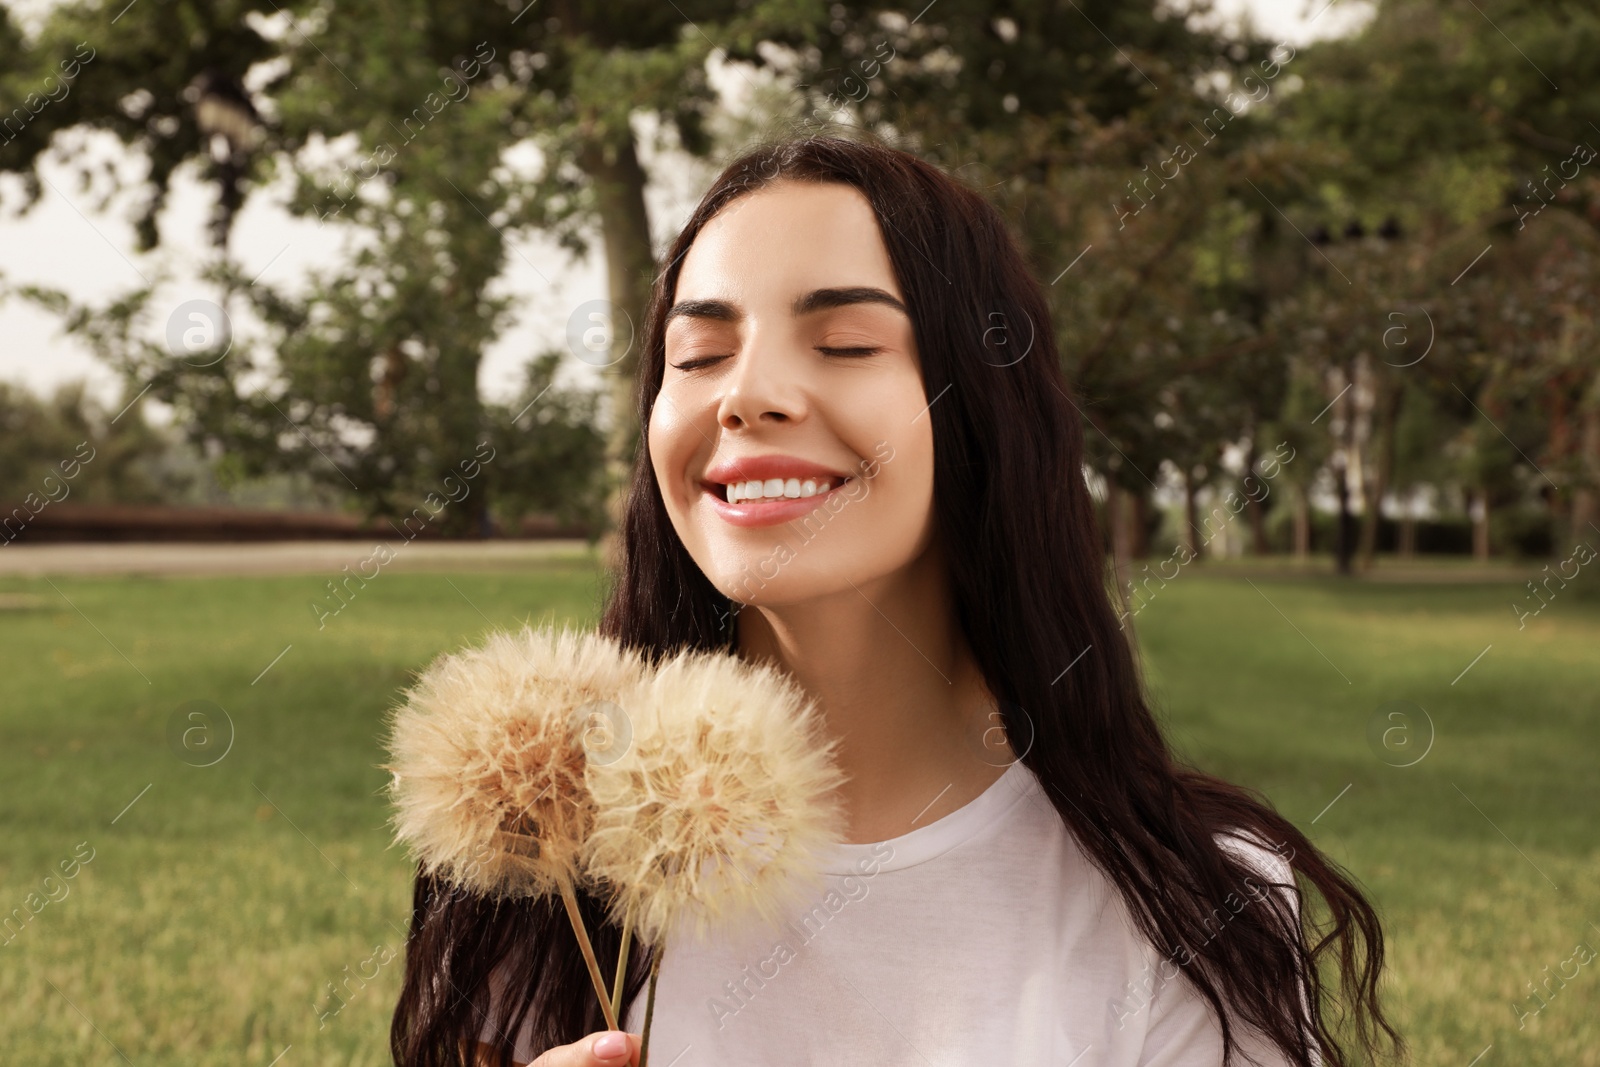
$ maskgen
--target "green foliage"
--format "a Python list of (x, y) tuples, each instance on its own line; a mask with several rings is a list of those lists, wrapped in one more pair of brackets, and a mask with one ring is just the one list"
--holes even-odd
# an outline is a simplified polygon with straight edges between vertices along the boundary
[[(52, 11), (39, 38), (27, 43), (7, 21), (0, 44), (26, 56), (0, 86), (19, 96), (72, 40), (98, 41), (94, 58), (60, 101), (32, 116), (16, 141), (0, 149), (0, 167), (34, 177), (38, 156), (55, 132), (75, 127), (106, 129), (150, 163), (141, 238), (146, 248), (156, 242), (155, 218), (177, 165), (193, 159), (219, 189), (218, 244), (247, 189), (288, 171), (297, 188), (289, 208), (351, 234), (358, 249), (348, 261), (316, 274), (306, 292), (294, 295), (247, 283), (223, 255), (209, 273), (233, 315), (248, 306), (266, 326), (265, 336), (239, 339), (229, 358), (201, 368), (180, 363), (148, 340), (150, 291), (135, 291), (99, 308), (81, 308), (44, 293), (82, 336), (140, 387), (176, 408), (192, 437), (245, 476), (295, 468), (347, 486), (373, 515), (402, 512), (473, 454), (492, 427), (476, 390), (481, 356), (503, 328), (510, 305), (492, 292), (519, 232), (542, 227), (581, 252), (606, 201), (593, 188), (594, 175), (619, 165), (618, 144), (633, 152), (629, 116), (639, 108), (659, 112), (683, 148), (705, 148), (703, 120), (713, 98), (704, 71), (708, 42), (683, 32), (685, 16), (709, 25), (736, 16), (733, 5), (639, 6), (636, 17), (616, 19), (599, 4), (565, 5), (559, 14), (517, 6), (345, 0), (337, 5), (84, 3)], [(533, 468), (499, 478), (524, 502), (530, 485), (568, 485), (592, 466), (578, 462), (557, 475)], [(506, 159), (511, 148), (532, 142), (547, 162), (532, 172)], [(459, 533), (478, 528), (482, 514), (453, 508), (446, 525)], [(563, 514), (592, 514), (587, 488), (559, 507)], [(640, 290), (612, 296), (638, 320)], [(649, 263), (649, 234), (634, 225), (633, 242)], [(633, 192), (642, 210), (642, 172)]]
[(136, 411), (115, 419), (116, 412), (105, 412), (90, 400), (81, 381), (60, 386), (49, 400), (43, 400), (18, 387), (0, 382), (0, 501), (8, 510), (27, 501), (31, 511), (70, 499), (78, 503), (148, 503), (160, 501), (182, 483), (158, 462), (170, 445), (169, 437), (146, 424)]
[[(1161, 470), (1214, 471), (1227, 447), (1296, 435), (1309, 479), (1326, 463), (1345, 464), (1364, 486), (1413, 485), (1420, 467), (1396, 444), (1405, 412), (1425, 398), (1439, 462), (1426, 466), (1438, 489), (1576, 516), (1600, 494), (1600, 373), (1592, 341), (1600, 222), (1600, 142), (1599, 15), (1590, 4), (1508, 0), (1489, 10), (1435, 0), (1384, 0), (1364, 31), (1299, 50), (1247, 32), (1238, 39), (1201, 28), (1209, 4), (1176, 18), (1164, 4), (942, 1), (913, 11), (859, 3), (479, 4), (407, 0), (123, 4), (86, 1), (52, 8), (35, 38), (0, 17), (0, 98), (33, 101), (0, 148), (0, 169), (21, 174), (36, 193), (35, 163), (58, 131), (107, 130), (149, 163), (140, 231), (146, 245), (176, 166), (193, 160), (218, 191), (218, 239), (248, 192), (287, 176), (291, 210), (350, 236), (354, 253), (293, 294), (241, 279), (222, 251), (211, 275), (231, 309), (266, 325), (215, 368), (175, 367), (128, 325), (151, 310), (138, 290), (95, 309), (55, 306), (105, 357), (180, 411), (193, 436), (244, 476), (295, 467), (345, 486), (374, 514), (403, 510), (503, 425), (476, 394), (481, 357), (515, 312), (498, 290), (519, 236), (539, 230), (576, 254), (604, 253), (612, 303), (638, 323), (655, 262), (640, 135), (659, 158), (692, 159), (760, 137), (865, 127), (940, 163), (1003, 205), (1051, 294), (1058, 345), (1089, 429), (1092, 462), (1125, 491), (1150, 493)], [(612, 491), (638, 442), (628, 403), (636, 349), (612, 370), (608, 408), (592, 412), (607, 428)], [(715, 60), (752, 91), (745, 114), (725, 115), (708, 71)], [(459, 533), (481, 523), (482, 512), (451, 517)], [(593, 495), (563, 481), (581, 513)]]
[(552, 515), (561, 522), (586, 525), (597, 536), (604, 523), (607, 486), (604, 479), (605, 439), (595, 423), (599, 397), (592, 392), (556, 388), (553, 381), (562, 359), (558, 352), (545, 352), (527, 365), (526, 382), (510, 404), (489, 406), (490, 437), (497, 451), (489, 478), (497, 515), (510, 526), (527, 514)]
[[(46, 93), (52, 78), (66, 82), (62, 96), (36, 111), (22, 129), (0, 145), (0, 170), (27, 174), (33, 196), (40, 191), (34, 167), (58, 131), (81, 128), (110, 132), (150, 165), (142, 184), (148, 195), (135, 222), (141, 250), (158, 244), (157, 220), (175, 170), (191, 159), (230, 196), (242, 178), (233, 159), (217, 160), (211, 155), (211, 137), (197, 120), (204, 85), (238, 86), (252, 68), (271, 60), (277, 49), (254, 28), (278, 8), (269, 0), (187, 0), (132, 5), (118, 17), (122, 4), (81, 1), (53, 7), (36, 41), (20, 42), (15, 31), (0, 30), (0, 42), (9, 38), (16, 62), (0, 62), (0, 100), (26, 102), (29, 93)], [(85, 158), (73, 162), (87, 176), (93, 165)]]

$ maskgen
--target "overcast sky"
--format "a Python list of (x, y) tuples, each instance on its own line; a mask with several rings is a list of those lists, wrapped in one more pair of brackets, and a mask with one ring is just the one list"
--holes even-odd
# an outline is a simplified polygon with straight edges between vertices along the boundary
[[(63, 289), (78, 299), (99, 303), (164, 274), (174, 279), (160, 290), (154, 306), (175, 308), (187, 299), (214, 295), (194, 279), (195, 266), (209, 258), (206, 227), (216, 188), (197, 182), (192, 171), (180, 171), (161, 218), (162, 248), (149, 255), (135, 254), (132, 224), (138, 195), (123, 195), (101, 206), (104, 189), (79, 189), (67, 167), (47, 159), (39, 169), (46, 183), (43, 200), (19, 218), (20, 184), (10, 176), (0, 178), (0, 273), (11, 285), (34, 284)], [(543, 348), (562, 347), (569, 311), (587, 300), (606, 296), (603, 268), (597, 256), (580, 263), (542, 239), (516, 240), (501, 285), (515, 300), (515, 320), (488, 352), (480, 373), (480, 386), (489, 397), (505, 397), (513, 387), (524, 362)], [(119, 392), (115, 377), (82, 343), (63, 336), (54, 317), (20, 300), (0, 303), (0, 380), (20, 382), (42, 393), (71, 378), (86, 378), (105, 403), (112, 403)], [(282, 195), (269, 190), (252, 196), (237, 220), (231, 248), (245, 271), (277, 286), (293, 286), (312, 268), (338, 258), (345, 239), (338, 226), (291, 218), (282, 208)], [(1233, 14), (1249, 10), (1264, 33), (1296, 43), (1350, 31), (1371, 9), (1357, 0), (1218, 0), (1217, 10)], [(676, 232), (698, 191), (693, 175), (679, 175), (652, 191), (651, 209), (658, 240)], [(87, 141), (88, 149), (138, 173), (143, 167), (137, 160), (117, 159), (117, 142), (107, 136)], [(49, 0), (13, 0), (7, 6), (28, 26), (49, 6)], [(579, 377), (594, 373), (589, 366), (572, 359), (563, 373)], [(151, 334), (159, 337), (163, 322), (152, 322)], [(9, 111), (12, 103), (0, 101), (0, 111)]]

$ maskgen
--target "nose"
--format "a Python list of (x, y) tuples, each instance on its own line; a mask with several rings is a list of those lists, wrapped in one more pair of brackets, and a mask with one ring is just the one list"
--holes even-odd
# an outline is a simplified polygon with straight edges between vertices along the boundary
[(733, 373), (726, 378), (726, 387), (718, 402), (718, 423), (724, 429), (751, 428), (765, 423), (780, 424), (799, 421), (805, 417), (808, 405), (806, 387), (796, 361), (790, 353), (758, 343), (749, 343), (736, 355)]

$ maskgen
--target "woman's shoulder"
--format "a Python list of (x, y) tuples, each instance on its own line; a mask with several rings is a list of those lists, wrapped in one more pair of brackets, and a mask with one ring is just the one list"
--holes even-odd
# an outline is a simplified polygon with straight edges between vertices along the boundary
[(1236, 827), (1215, 832), (1213, 839), (1223, 850), (1229, 852), (1254, 869), (1258, 875), (1273, 885), (1294, 888), (1295, 883), (1291, 861), (1295, 854), (1293, 847), (1286, 842), (1275, 842), (1261, 832)]
[[(1212, 839), (1217, 845), (1249, 866), (1261, 877), (1277, 885), (1294, 885), (1291, 863), (1295, 850), (1285, 842), (1276, 842), (1264, 833), (1241, 827), (1227, 827), (1213, 832)], [(1053, 830), (1059, 824), (1063, 839), (1086, 861), (1090, 851), (1080, 839), (1076, 828), (1068, 825), (1054, 801), (1050, 790), (1030, 767), (1025, 775), (1017, 779), (1017, 791), (1024, 794), (1028, 804), (1024, 811), (1031, 811), (1034, 824), (1048, 823)], [(1086, 832), (1095, 833), (1092, 827)]]

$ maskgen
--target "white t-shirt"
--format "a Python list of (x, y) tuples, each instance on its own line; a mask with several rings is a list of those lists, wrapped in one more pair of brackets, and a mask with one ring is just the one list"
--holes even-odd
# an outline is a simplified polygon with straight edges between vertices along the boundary
[[(781, 925), (702, 943), (669, 941), (659, 976), (650, 1051), (651, 1067), (706, 1067), (871, 1064), (880, 1067), (1220, 1067), (1222, 1037), (1212, 1008), (1184, 978), (1179, 963), (1162, 955), (1135, 929), (1114, 886), (1082, 853), (1031, 769), (1018, 761), (976, 799), (940, 819), (889, 841), (837, 846), (814, 904)], [(1226, 836), (1218, 841), (1241, 852), (1267, 882), (1293, 883), (1288, 863), (1267, 848)], [(1287, 1063), (1262, 1037), (1235, 1024), (1241, 1050), (1265, 1067)], [(1251, 902), (1237, 896), (1218, 912), (1212, 936), (1226, 936), (1226, 921)], [(642, 991), (625, 1015), (623, 1029), (641, 1033), (646, 999)], [(536, 1058), (523, 1031), (515, 1057), (520, 1062)]]

